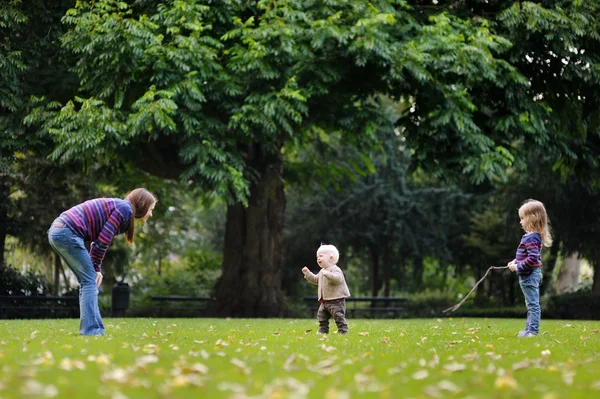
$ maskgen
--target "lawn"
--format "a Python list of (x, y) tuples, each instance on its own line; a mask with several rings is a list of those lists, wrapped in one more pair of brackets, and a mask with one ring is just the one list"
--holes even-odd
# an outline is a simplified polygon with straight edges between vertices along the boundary
[(600, 321), (542, 320), (542, 334), (535, 338), (518, 338), (514, 335), (524, 326), (524, 320), (491, 319), (444, 319), (372, 320), (349, 320), (349, 335), (317, 335), (317, 319), (104, 319), (108, 334), (103, 337), (81, 337), (77, 335), (79, 320), (0, 320), (0, 398), (46, 397), (77, 398), (233, 398), (447, 398), (590, 398), (600, 394)]

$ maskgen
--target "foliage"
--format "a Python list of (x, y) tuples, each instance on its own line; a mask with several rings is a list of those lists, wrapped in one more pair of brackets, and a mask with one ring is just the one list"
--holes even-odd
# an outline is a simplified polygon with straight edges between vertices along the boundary
[(12, 208), (11, 216), (17, 225), (13, 230), (12, 235), (18, 238), (21, 244), (36, 253), (46, 255), (52, 253), (47, 238), (47, 231), (54, 219), (58, 217), (62, 212), (83, 201), (100, 195), (100, 191), (96, 185), (97, 180), (101, 173), (95, 169), (84, 173), (79, 165), (61, 165), (44, 158), (42, 152), (37, 154), (20, 154), (14, 168), (21, 173), (21, 179), (14, 187), (14, 191), (11, 196)]
[(45, 295), (48, 291), (48, 285), (44, 278), (32, 271), (21, 272), (7, 264), (0, 264), (0, 295), (24, 295), (28, 296), (33, 295)]
[(459, 232), (465, 229), (469, 196), (452, 186), (446, 186), (424, 173), (410, 173), (411, 160), (404, 146), (406, 142), (402, 136), (394, 133), (391, 128), (380, 133), (381, 148), (370, 156), (373, 173), (366, 172), (357, 167), (361, 162), (361, 153), (349, 146), (339, 145), (327, 150), (318, 147), (307, 153), (334, 170), (344, 168), (352, 170), (351, 176), (338, 176), (334, 184), (319, 179), (308, 185), (308, 191), (293, 190), (289, 205), (286, 244), (291, 254), (289, 268), (297, 269), (299, 260), (309, 261), (308, 253), (317, 248), (320, 242), (335, 243), (341, 251), (344, 264), (349, 265), (352, 258), (359, 258), (362, 264), (359, 274), (370, 277), (372, 295), (376, 295), (382, 285), (387, 285), (389, 295), (391, 280), (395, 280), (396, 290), (418, 290), (423, 282), (423, 260), (429, 257), (439, 260), (437, 274), (445, 274), (446, 268), (457, 258), (453, 248), (460, 237)]
[(515, 44), (511, 52), (507, 53), (508, 61), (529, 77), (529, 92), (531, 97), (548, 105), (552, 110), (552, 117), (547, 123), (552, 136), (551, 140), (557, 145), (547, 148), (542, 141), (536, 141), (537, 145), (544, 146), (546, 151), (556, 149), (558, 156), (554, 158), (553, 168), (560, 171), (564, 179), (570, 174), (589, 187), (600, 188), (598, 153), (600, 141), (600, 45), (600, 3), (596, 0), (583, 2), (579, 1), (551, 0), (539, 3), (529, 2), (511, 4), (498, 15), (497, 31)]
[(600, 319), (600, 295), (593, 293), (583, 292), (577, 292), (559, 295), (552, 295), (547, 298), (543, 298), (543, 313), (545, 317), (559, 319), (579, 319), (596, 320)]
[[(171, 1), (165, 4), (149, 1), (128, 4), (112, 0), (79, 3), (62, 19), (69, 27), (61, 43), (79, 58), (76, 67), (83, 95), (68, 102), (45, 126), (59, 141), (53, 156), (63, 159), (107, 158), (123, 146), (134, 146), (164, 136), (178, 145), (180, 158), (187, 167), (185, 177), (196, 179), (227, 197), (233, 192), (238, 200), (245, 196), (249, 175), (237, 146), (257, 142), (267, 151), (277, 150), (283, 138), (301, 144), (320, 130), (342, 132), (348, 141), (359, 146), (368, 142), (382, 116), (370, 96), (383, 92), (397, 99), (411, 99), (412, 106), (401, 122), (420, 161), (439, 158), (441, 166), (454, 164), (477, 181), (502, 174), (505, 166), (513, 162), (515, 153), (508, 142), (520, 132), (538, 133), (538, 140), (545, 132), (541, 120), (546, 110), (526, 98), (527, 79), (497, 55), (509, 49), (511, 42), (492, 33), (488, 22), (480, 19), (461, 19), (443, 12), (420, 24), (413, 11), (405, 2), (379, 1), (370, 6), (365, 3), (285, 1), (273, 6), (266, 1), (253, 4), (226, 2), (208, 6), (195, 2)], [(505, 125), (492, 124), (489, 114), (505, 112)], [(437, 152), (451, 141), (453, 149), (442, 157)], [(500, 89), (505, 97), (491, 97), (489, 92)], [(35, 112), (30, 121), (44, 120)], [(417, 129), (430, 133), (418, 136)], [(519, 117), (527, 111), (529, 118)]]
[(291, 396), (394, 397), (424, 397), (469, 396), (475, 398), (516, 398), (538, 394), (562, 397), (589, 397), (599, 377), (600, 364), (597, 322), (544, 321), (542, 335), (531, 339), (518, 339), (515, 335), (524, 325), (524, 320), (464, 319), (445, 318), (430, 320), (350, 320), (350, 335), (343, 337), (333, 333), (325, 337), (316, 335), (316, 320), (180, 319), (105, 319), (107, 337), (94, 339), (77, 339), (78, 320), (0, 321), (0, 335), (3, 341), (3, 397), (10, 399), (31, 395), (61, 397), (99, 396), (98, 392), (108, 392), (113, 396), (144, 398), (151, 392), (160, 392), (172, 398), (187, 398), (201, 391), (210, 398)]
[(147, 298), (154, 296), (176, 295), (196, 297), (205, 297), (209, 296), (211, 287), (220, 274), (222, 260), (222, 256), (203, 251), (196, 251), (187, 255), (184, 265), (166, 265), (161, 275), (151, 273), (147, 273), (145, 277), (139, 283), (134, 285), (135, 293), (142, 294)]
[[(31, 96), (45, 96), (48, 101), (64, 101), (73, 94), (75, 80), (69, 70), (69, 55), (58, 46), (58, 38), (65, 32), (59, 21), (72, 2), (60, 0), (51, 2), (36, 0), (10, 0), (0, 4), (0, 98), (0, 208), (0, 260), (3, 259), (6, 234), (17, 236), (33, 250), (48, 253), (49, 246), (39, 238), (48, 227), (52, 219), (50, 214), (60, 208), (59, 203), (77, 189), (64, 191), (65, 186), (70, 184), (80, 187), (88, 183), (76, 166), (58, 170), (55, 165), (45, 159), (52, 147), (52, 140), (39, 134), (39, 129), (25, 126), (24, 119), (34, 106), (41, 105)], [(62, 183), (62, 191), (56, 191)], [(70, 176), (71, 180), (63, 183)]]
[(33, 105), (30, 98), (33, 95), (44, 95), (51, 100), (64, 100), (64, 94), (73, 81), (70, 77), (64, 51), (55, 46), (57, 38), (64, 33), (59, 22), (67, 7), (68, 1), (55, 1), (50, 3), (38, 0), (14, 0), (0, 3), (0, 35), (3, 39), (0, 45), (0, 115), (0, 129), (3, 133), (0, 137), (0, 146), (2, 150), (0, 160), (0, 169), (3, 176), (14, 174), (10, 168), (17, 154), (39, 148), (48, 142), (35, 134), (35, 130), (29, 130), (22, 124), (23, 120)]

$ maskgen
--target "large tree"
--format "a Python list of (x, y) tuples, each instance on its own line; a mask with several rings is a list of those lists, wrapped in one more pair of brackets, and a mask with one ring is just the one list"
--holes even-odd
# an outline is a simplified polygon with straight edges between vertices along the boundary
[[(44, 128), (55, 136), (57, 145), (54, 156), (63, 160), (82, 159), (92, 162), (125, 159), (161, 176), (186, 178), (229, 199), (225, 234), (223, 276), (215, 288), (219, 314), (235, 316), (277, 316), (284, 311), (280, 279), (285, 201), (282, 173), (287, 149), (337, 133), (346, 143), (367, 152), (384, 117), (375, 95), (380, 93), (410, 103), (398, 126), (422, 166), (455, 169), (477, 181), (500, 175), (518, 156), (518, 149), (533, 140), (545, 142), (548, 109), (532, 98), (528, 79), (501, 57), (512, 43), (492, 32), (489, 21), (442, 12), (423, 21), (423, 12), (404, 1), (351, 2), (336, 0), (326, 2), (296, 0), (272, 2), (222, 1), (218, 2), (141, 0), (132, 4), (110, 0), (79, 3), (63, 17), (70, 30), (62, 38), (63, 45), (79, 57), (74, 69), (80, 79), (80, 93), (47, 120)], [(44, 119), (38, 109), (29, 120), (33, 122)]]

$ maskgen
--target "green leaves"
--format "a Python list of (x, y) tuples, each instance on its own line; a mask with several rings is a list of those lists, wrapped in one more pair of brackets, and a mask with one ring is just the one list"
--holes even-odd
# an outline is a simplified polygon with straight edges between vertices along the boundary
[[(175, 141), (188, 178), (193, 175), (218, 185), (226, 181), (232, 184), (230, 168), (241, 172), (248, 180), (254, 171), (245, 170), (245, 155), (254, 143), (277, 152), (290, 138), (297, 146), (310, 141), (317, 130), (340, 133), (349, 143), (372, 147), (378, 119), (384, 112), (368, 99), (382, 93), (409, 104), (396, 124), (423, 167), (435, 169), (435, 173), (467, 173), (474, 182), (504, 176), (504, 169), (514, 163), (529, 143), (550, 144), (551, 110), (558, 108), (535, 96), (543, 91), (535, 69), (523, 68), (526, 57), (534, 57), (537, 43), (529, 43), (527, 35), (539, 36), (555, 54), (572, 45), (576, 52), (561, 69), (568, 79), (590, 82), (600, 76), (591, 48), (585, 55), (577, 40), (597, 40), (595, 6), (588, 4), (552, 8), (525, 2), (502, 11), (496, 21), (450, 9), (426, 15), (401, 1), (351, 2), (336, 0), (325, 2), (290, 0), (252, 3), (224, 2), (209, 5), (195, 1), (141, 2), (130, 4), (113, 0), (100, 0), (92, 3), (80, 2), (62, 18), (69, 28), (61, 43), (79, 58), (74, 69), (79, 78), (81, 98), (90, 100), (82, 115), (74, 102), (51, 122), (59, 146), (55, 155), (66, 159), (85, 157), (86, 152), (109, 157), (122, 146), (155, 141), (167, 135)], [(591, 120), (576, 127), (581, 132), (592, 126)], [(109, 144), (105, 150), (95, 151), (93, 145)], [(96, 127), (82, 125), (90, 118)], [(573, 95), (590, 98), (581, 90)], [(212, 143), (211, 151), (204, 147), (204, 141)], [(542, 63), (545, 54), (532, 59)], [(82, 134), (77, 140), (66, 137)]]
[(101, 160), (100, 156), (119, 146), (126, 144), (127, 140), (123, 133), (123, 124), (113, 117), (111, 110), (105, 106), (104, 102), (95, 98), (85, 99), (77, 97), (72, 101), (68, 102), (60, 111), (57, 116), (50, 120), (46, 125), (48, 132), (57, 136), (57, 140), (63, 144), (55, 149), (52, 154), (53, 159), (75, 159), (81, 154), (88, 156), (93, 150), (98, 156), (97, 160)]

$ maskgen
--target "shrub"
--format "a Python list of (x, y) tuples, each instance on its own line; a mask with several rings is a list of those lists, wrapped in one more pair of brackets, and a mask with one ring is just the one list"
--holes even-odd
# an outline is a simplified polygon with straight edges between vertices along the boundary
[(22, 273), (16, 269), (6, 264), (0, 264), (0, 295), (23, 295), (28, 296), (45, 295), (48, 291), (48, 284), (43, 276), (37, 274), (32, 271), (29, 271)]
[(581, 319), (596, 320), (600, 319), (600, 295), (592, 293), (588, 291), (579, 291), (577, 292), (550, 296), (542, 300), (543, 313), (543, 317), (558, 319)]

